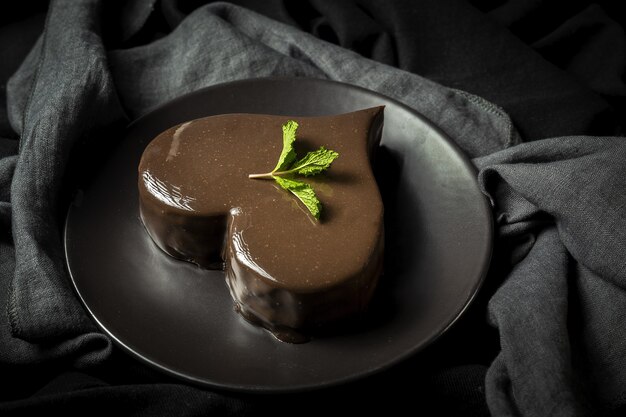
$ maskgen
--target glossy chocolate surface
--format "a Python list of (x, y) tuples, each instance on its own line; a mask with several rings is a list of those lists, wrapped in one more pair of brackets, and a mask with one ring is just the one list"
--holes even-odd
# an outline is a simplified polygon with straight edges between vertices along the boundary
[(382, 129), (383, 107), (373, 108), (335, 116), (291, 118), (299, 123), (295, 146), (299, 156), (322, 146), (337, 151), (340, 156), (325, 173), (305, 180), (313, 186), (323, 206), (321, 219), (317, 222), (293, 195), (278, 187), (273, 181), (248, 179), (248, 174), (269, 172), (274, 167), (282, 147), (282, 126), (290, 117), (246, 114), (226, 114), (188, 121), (161, 132), (146, 148), (139, 163), (139, 190), (141, 218), (150, 235), (160, 248), (172, 256), (212, 269), (225, 266), (227, 283), (238, 310), (249, 320), (268, 328), (280, 339), (292, 342), (304, 341), (300, 333), (362, 312), (369, 302), (382, 269), (384, 227), (382, 202), (370, 163), (373, 148), (379, 144)]

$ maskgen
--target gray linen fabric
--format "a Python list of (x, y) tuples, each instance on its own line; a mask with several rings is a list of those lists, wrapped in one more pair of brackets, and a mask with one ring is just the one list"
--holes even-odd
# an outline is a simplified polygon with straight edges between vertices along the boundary
[[(626, 192), (624, 161), (626, 149), (622, 138), (560, 138), (522, 144), (506, 113), (480, 98), (370, 60), (249, 11), (223, 2), (196, 9), (170, 34), (154, 42), (126, 50), (105, 51), (98, 20), (101, 4), (96, 0), (53, 0), (43, 35), (8, 85), (10, 120), (21, 141), (18, 155), (11, 148), (0, 154), (0, 302), (8, 308), (0, 321), (0, 362), (11, 364), (64, 360), (83, 367), (101, 363), (111, 352), (110, 340), (95, 330), (72, 290), (63, 264), (59, 202), (71, 149), (80, 141), (89, 143), (103, 127), (134, 118), (171, 99), (203, 87), (239, 79), (269, 76), (319, 77), (359, 85), (394, 98), (421, 112), (449, 134), (480, 168), (479, 182), (496, 207), (498, 243), (507, 246), (513, 269), (491, 301), (488, 315), (501, 334), (502, 351), (488, 372), (488, 402), (493, 415), (582, 415), (598, 403), (607, 407), (624, 403), (626, 341), (622, 339), (619, 324), (626, 313), (624, 241)], [(129, 7), (124, 37), (131, 37), (133, 24), (146, 18), (149, 7)]]
[(474, 161), (480, 169), (480, 185), (495, 199), (499, 241), (515, 251), (510, 275), (489, 303), (490, 319), (499, 330), (502, 350), (489, 370), (487, 378), (488, 401), (493, 415), (587, 415), (597, 402), (608, 407), (623, 404), (626, 385), (626, 340), (623, 336), (622, 328), (626, 313), (626, 143), (623, 138), (566, 137), (522, 144)]

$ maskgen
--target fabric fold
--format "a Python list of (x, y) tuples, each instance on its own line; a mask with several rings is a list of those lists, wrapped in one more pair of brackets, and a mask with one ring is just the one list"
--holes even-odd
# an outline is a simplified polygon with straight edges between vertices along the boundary
[(501, 351), (487, 374), (487, 397), (493, 415), (586, 415), (594, 410), (605, 410), (622, 403), (623, 389), (626, 384), (626, 341), (615, 333), (621, 326), (626, 313), (625, 261), (626, 245), (626, 215), (624, 211), (626, 190), (626, 139), (617, 137), (565, 137), (527, 143), (475, 160), (480, 169), (479, 180), (484, 190), (494, 201), (500, 242), (511, 252), (514, 265), (509, 275), (489, 302), (489, 318), (500, 334)]
[(110, 53), (113, 75), (120, 92), (121, 101), (131, 116), (136, 117), (157, 106), (180, 95), (221, 82), (271, 76), (290, 76), (324, 78), (364, 87), (391, 97), (420, 112), (440, 127), (472, 157), (487, 154), (519, 142), (518, 136), (508, 115), (494, 104), (465, 92), (461, 93), (414, 74), (367, 59), (356, 53), (318, 39), (291, 26), (277, 22), (254, 12), (226, 3), (217, 2), (196, 9), (167, 36), (149, 44), (125, 50), (117, 50)]
[(42, 39), (37, 44), (18, 73), (8, 85), (11, 117), (14, 127), (21, 133), (19, 155), (14, 172), (11, 191), (13, 239), (16, 253), (14, 278), (9, 290), (8, 315), (14, 336), (33, 342), (78, 335), (95, 329), (84, 313), (71, 287), (65, 270), (60, 229), (59, 199), (65, 169), (70, 151), (78, 139), (87, 137), (98, 127), (105, 126), (122, 117), (109, 72), (105, 51), (98, 34), (98, 1), (69, 2), (57, 1), (51, 5)]

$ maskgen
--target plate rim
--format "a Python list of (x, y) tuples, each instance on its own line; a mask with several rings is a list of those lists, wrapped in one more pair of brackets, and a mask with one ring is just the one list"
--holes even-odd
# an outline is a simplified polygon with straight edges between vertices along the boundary
[[(487, 196), (481, 191), (477, 178), (478, 170), (458, 144), (441, 128), (421, 113), (396, 99), (354, 84), (321, 78), (307, 77), (283, 77), (271, 76), (267, 77), (248, 78), (224, 82), (194, 90), (150, 108), (141, 115), (127, 124), (124, 130), (128, 131), (164, 108), (187, 100), (192, 96), (205, 94), (211, 90), (227, 88), (234, 85), (262, 82), (296, 82), (323, 83), (356, 90), (362, 93), (389, 101), (418, 118), (442, 138), (467, 170), (474, 175), (473, 179), (480, 193), (481, 211), (486, 214), (487, 236), (486, 243), (487, 249), (486, 254), (480, 266), (480, 275), (471, 289), (469, 296), (451, 320), (428, 339), (411, 347), (402, 353), (378, 365), (331, 381), (294, 385), (287, 387), (273, 387), (223, 383), (212, 381), (205, 378), (200, 378), (171, 369), (141, 354), (125, 343), (104, 326), (88, 305), (80, 291), (70, 265), (68, 253), (68, 230), (69, 220), (74, 205), (71, 201), (65, 215), (63, 230), (63, 240), (64, 262), (74, 291), (85, 309), (98, 328), (106, 334), (115, 344), (132, 357), (168, 376), (197, 387), (215, 389), (227, 392), (235, 392), (251, 394), (282, 394), (301, 393), (340, 386), (375, 375), (391, 368), (422, 351), (437, 341), (455, 325), (474, 302), (484, 284), (490, 268), (494, 249), (495, 229), (493, 212)], [(112, 155), (122, 142), (118, 142), (109, 152), (108, 156)]]

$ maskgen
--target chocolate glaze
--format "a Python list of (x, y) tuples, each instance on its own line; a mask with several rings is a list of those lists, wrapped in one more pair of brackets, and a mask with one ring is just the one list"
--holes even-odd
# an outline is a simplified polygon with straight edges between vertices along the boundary
[[(370, 157), (380, 140), (383, 121), (383, 107), (377, 107), (341, 115), (318, 117), (294, 117), (242, 114), (218, 115), (190, 121), (173, 127), (161, 133), (146, 147), (139, 165), (140, 214), (147, 231), (159, 247), (172, 256), (209, 268), (225, 268), (226, 280), (237, 309), (245, 318), (270, 330), (279, 339), (291, 342), (303, 342), (308, 334), (321, 326), (354, 316), (364, 311), (370, 300), (381, 272), (384, 242), (383, 205), (370, 164)], [(316, 221), (296, 198), (276, 185), (274, 181), (249, 179), (247, 174), (268, 172), (274, 167), (282, 147), (282, 125), (291, 118), (299, 123), (295, 147), (299, 156), (322, 146), (338, 151), (339, 157), (325, 173), (306, 179), (314, 188), (323, 206), (321, 221)]]

